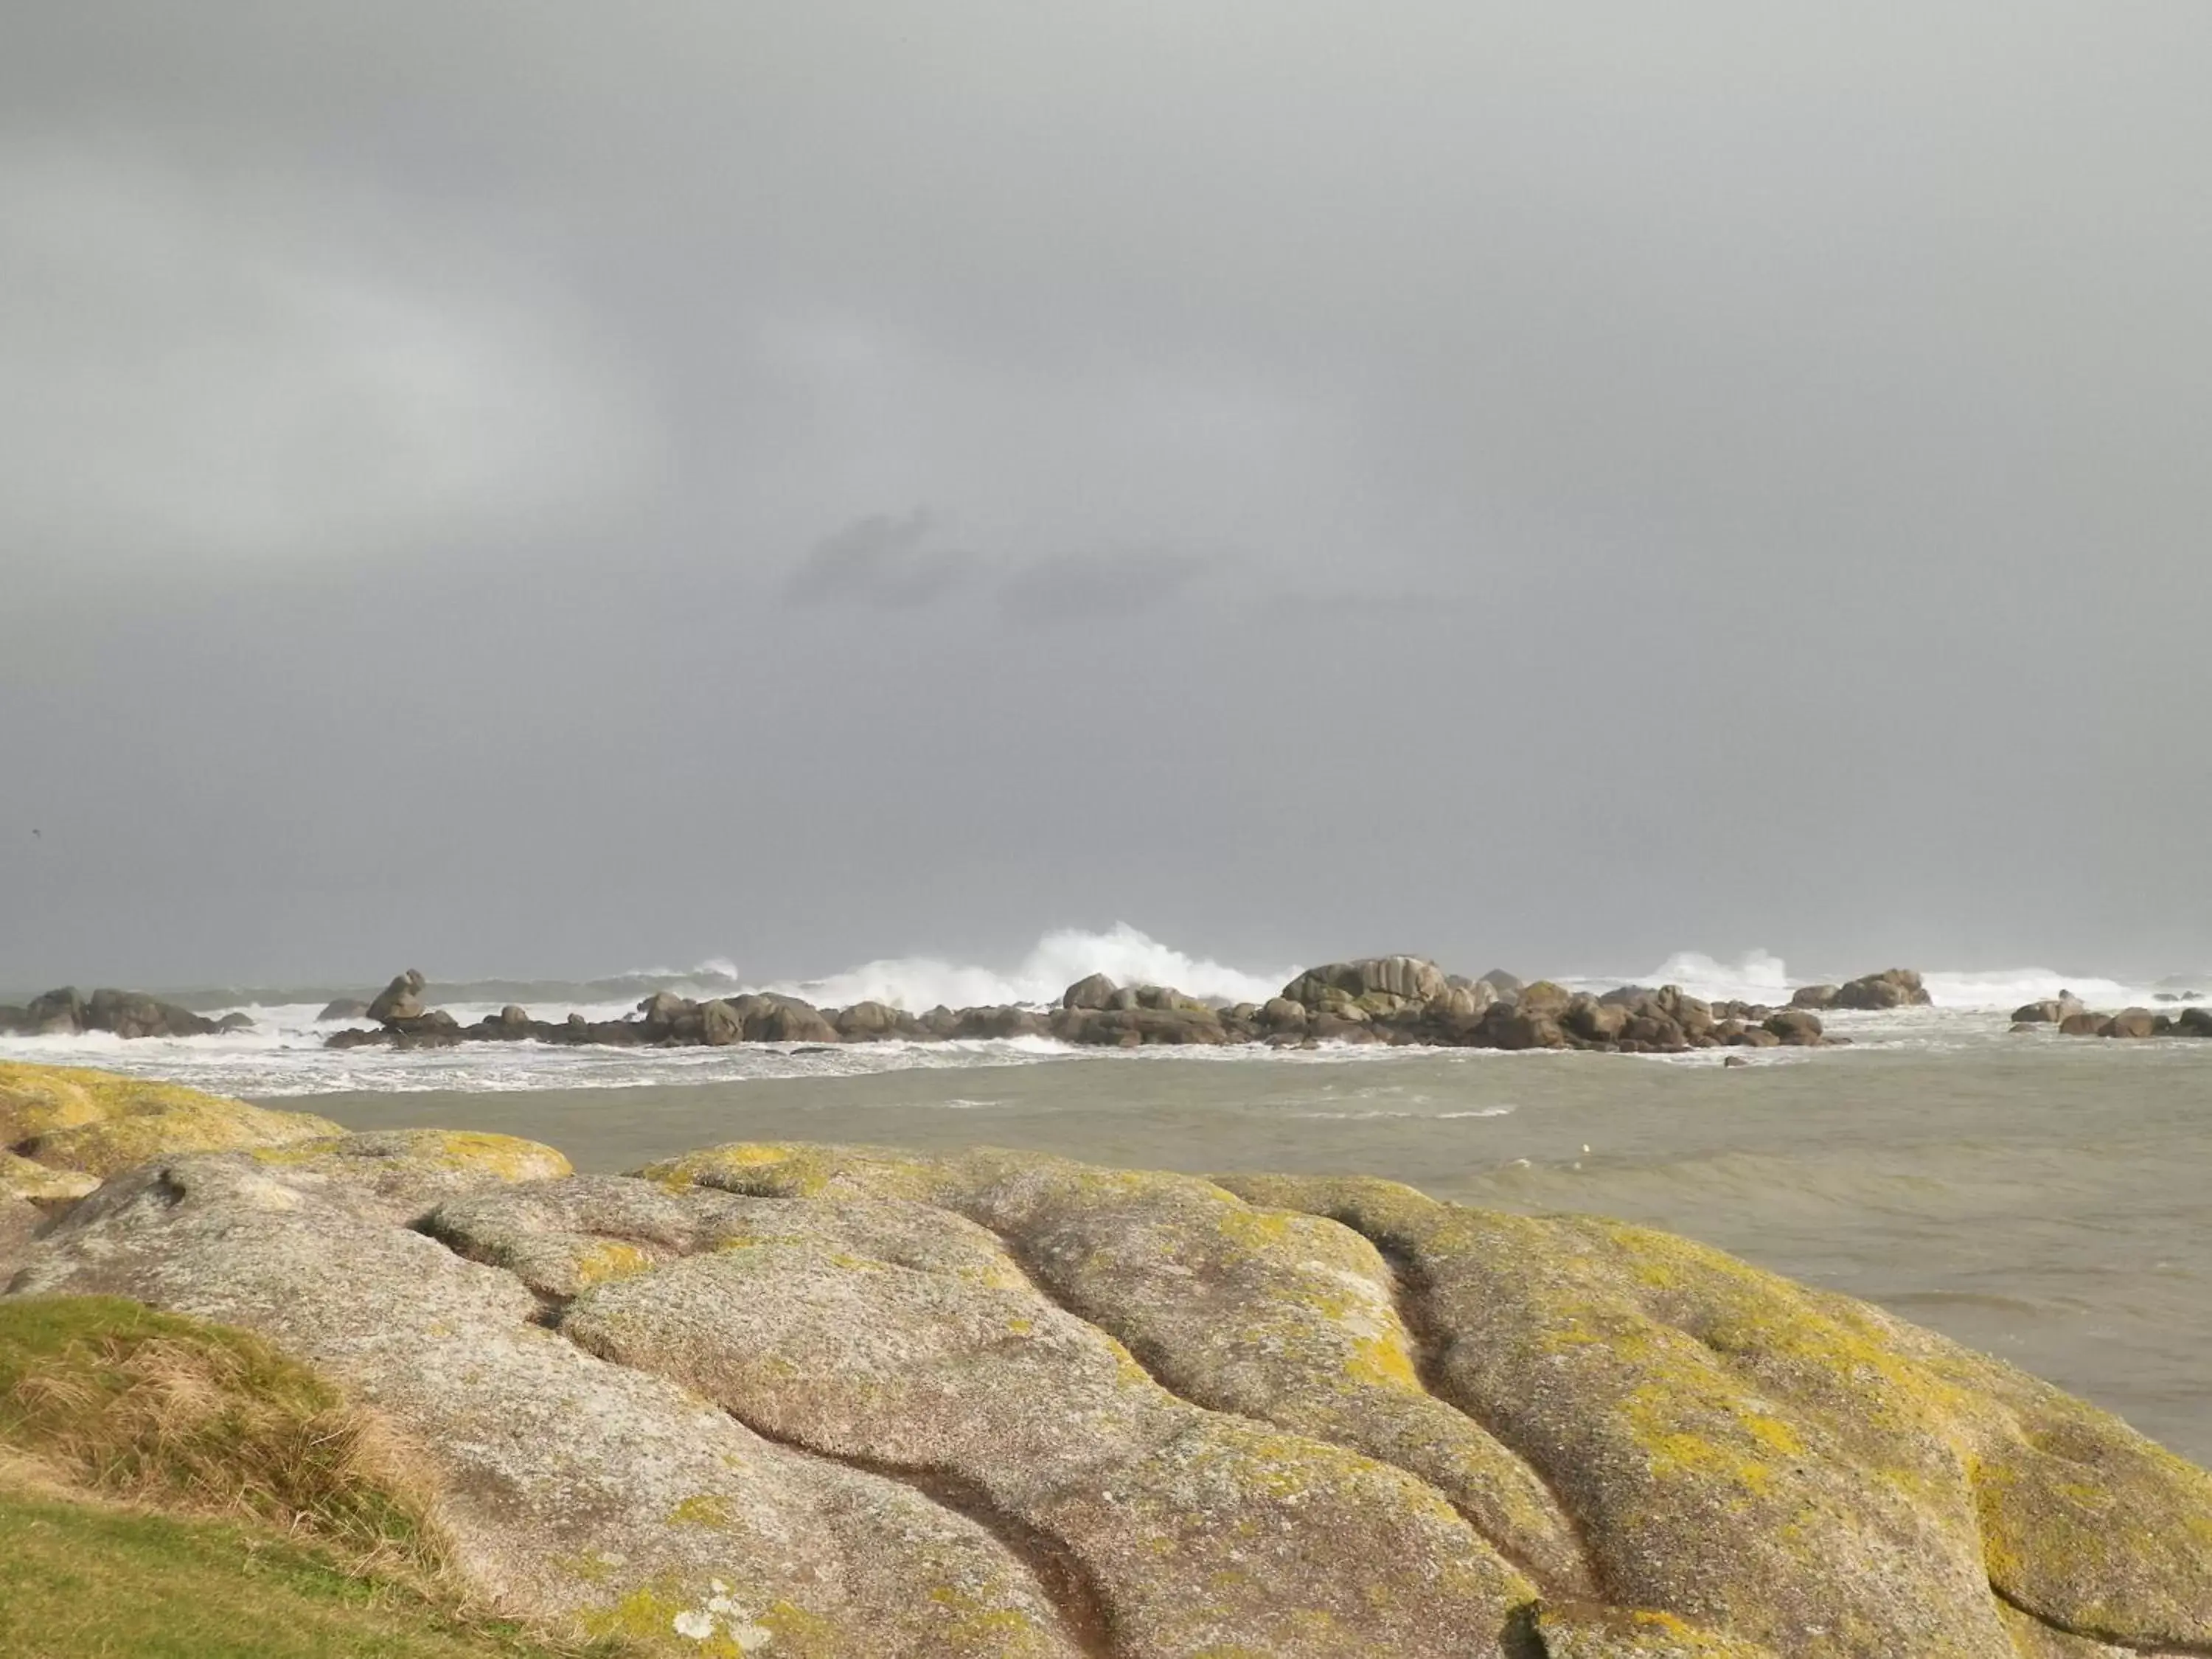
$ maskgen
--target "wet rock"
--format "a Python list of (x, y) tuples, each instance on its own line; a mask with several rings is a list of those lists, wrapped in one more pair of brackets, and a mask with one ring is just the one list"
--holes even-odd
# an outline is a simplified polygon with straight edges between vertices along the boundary
[(871, 1042), (918, 1035), (921, 1028), (912, 1017), (880, 1001), (863, 1001), (840, 1011), (831, 1020), (842, 1039), (849, 1042)]
[(1790, 1006), (1794, 1008), (1820, 1010), (1837, 1006), (1842, 988), (1825, 983), (1798, 988), (1792, 994)]
[(1478, 982), (1490, 986), (1495, 998), (1510, 1000), (1518, 995), (1525, 982), (1518, 976), (1503, 969), (1493, 969), (1480, 976)]
[(2130, 1008), (2115, 1014), (2104, 1022), (2099, 1034), (2106, 1037), (2133, 1039), (2146, 1038), (2160, 1034), (2160, 1016), (2142, 1008)]
[(973, 1039), (1002, 1039), (1043, 1034), (1047, 1029), (1044, 1017), (1031, 1010), (1011, 1005), (974, 1007), (960, 1010), (951, 1034), (957, 1037)]
[(1448, 988), (1444, 972), (1431, 961), (1407, 956), (1391, 956), (1332, 963), (1304, 971), (1284, 988), (1281, 996), (1314, 1010), (1346, 1003), (1368, 1004), (1367, 1012), (1388, 1012), (1406, 1005), (1424, 1006)]
[(1455, 1019), (1473, 1019), (1480, 1017), (1497, 998), (1495, 990), (1480, 981), (1449, 984), (1427, 1000), (1425, 1012), (1431, 1015)]
[(1308, 1012), (1304, 1005), (1287, 998), (1279, 996), (1271, 999), (1258, 1010), (1257, 1022), (1261, 1027), (1271, 1031), (1303, 1031), (1308, 1021)]
[(1079, 1024), (1055, 1025), (1053, 1031), (1065, 1040), (1093, 1045), (1135, 1047), (1151, 1044), (1218, 1046), (1227, 1040), (1227, 1031), (1216, 1012), (1201, 1007), (1195, 1009), (1113, 1009), (1079, 1014)]
[(2079, 1036), (2094, 1036), (2102, 1035), (2105, 1020), (2103, 1017), (2092, 1012), (2085, 1012), (2064, 1017), (2060, 1023), (2059, 1029), (2062, 1035)]
[(427, 982), (420, 971), (411, 968), (394, 978), (368, 1005), (364, 1018), (380, 1023), (419, 1018), (426, 1012), (420, 997)]
[(1625, 1033), (1632, 1017), (1629, 1007), (1623, 1003), (1583, 994), (1574, 998), (1560, 1018), (1562, 1024), (1573, 1034), (1592, 1042), (1617, 1042)]
[(342, 997), (333, 1000), (325, 1005), (317, 1016), (318, 1021), (349, 1021), (368, 1018), (371, 1004), (365, 1000)]
[(95, 990), (77, 1017), (81, 1030), (108, 1032), (123, 1038), (175, 1037), (210, 1035), (220, 1030), (218, 1024), (179, 1006), (167, 1003), (143, 993), (104, 988)]
[(2174, 1018), (2175, 1031), (2179, 1035), (2203, 1037), (2212, 1036), (2212, 1008), (2196, 1006), (2184, 1009)]
[(1063, 994), (1060, 1006), (1067, 1009), (1103, 1010), (1113, 1006), (1115, 997), (1121, 988), (1111, 977), (1103, 973), (1094, 973), (1071, 984)]
[(709, 1046), (728, 1046), (744, 1041), (744, 1018), (727, 1000), (717, 999), (703, 1002), (698, 1009), (700, 1042)]
[(1929, 1004), (1931, 1000), (1917, 969), (1893, 969), (1853, 980), (1838, 988), (1831, 1006), (1848, 1010), (1875, 1011)]
[(241, 1011), (234, 1011), (222, 1016), (216, 1021), (216, 1030), (220, 1033), (231, 1033), (255, 1030), (255, 1021)]
[[(1492, 1005), (1485, 1012), (1479, 1031), (1481, 1044), (1510, 1051), (1567, 1047), (1568, 1039), (1558, 1019), (1541, 1006), (1532, 1008), (1501, 1001)], [(1557, 1012), (1564, 1013), (1567, 1005), (1564, 1000), (1558, 1006)]]
[(19, 1026), (27, 1035), (78, 1035), (85, 1029), (86, 1002), (75, 987), (65, 987), (40, 994), (26, 1006)]
[(1574, 1000), (1574, 994), (1553, 981), (1540, 980), (1522, 986), (1514, 1000), (1514, 1007), (1522, 1012), (1557, 1020)]
[(1763, 1024), (1763, 1029), (1775, 1036), (1782, 1043), (1790, 1046), (1820, 1046), (1824, 1040), (1824, 1026), (1818, 1015), (1808, 1009), (1793, 1007), (1772, 1013)]
[(1667, 985), (1654, 994), (1650, 1000), (1655, 1011), (1674, 1022), (1686, 1037), (1696, 1038), (1711, 1032), (1716, 1023), (1715, 1012), (1708, 1003), (1686, 993), (1679, 986)]
[(695, 1000), (665, 989), (654, 993), (641, 1000), (635, 1008), (647, 1040), (657, 1041), (675, 1038), (688, 1023), (696, 1031), (700, 1024), (700, 1005)]

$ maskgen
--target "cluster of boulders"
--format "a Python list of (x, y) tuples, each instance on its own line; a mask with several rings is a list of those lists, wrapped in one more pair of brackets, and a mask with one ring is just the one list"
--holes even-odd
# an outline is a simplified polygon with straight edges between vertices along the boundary
[[(699, 1000), (661, 990), (622, 1019), (542, 1021), (514, 1005), (468, 1025), (422, 1002), (423, 976), (413, 969), (396, 978), (364, 1012), (375, 1025), (335, 1031), (328, 1046), (443, 1047), (477, 1040), (621, 1046), (720, 1046), (746, 1042), (817, 1044), (1040, 1036), (1091, 1047), (1262, 1043), (1279, 1048), (1336, 1042), (1667, 1053), (1719, 1047), (1817, 1046), (1833, 1042), (1813, 1007), (1706, 1002), (1675, 987), (1625, 987), (1597, 995), (1494, 970), (1477, 980), (1448, 974), (1426, 959), (1395, 955), (1329, 964), (1302, 973), (1265, 1004), (1219, 1005), (1159, 985), (1122, 986), (1098, 973), (1070, 985), (1054, 1007), (996, 1005), (912, 1013), (872, 1000), (830, 1010), (773, 992)], [(1856, 998), (1867, 984), (1919, 984), (1907, 969), (1844, 987)], [(1895, 1006), (1849, 1000), (1833, 1006)]]
[(1799, 988), (1792, 995), (1790, 1006), (1802, 1009), (1868, 1012), (1887, 1011), (1903, 1007), (1930, 1006), (1932, 1000), (1917, 969), (1892, 969), (1836, 985), (1819, 984)]
[(252, 1021), (242, 1012), (233, 1012), (216, 1020), (143, 993), (106, 988), (96, 989), (87, 998), (72, 986), (45, 993), (22, 1006), (0, 1006), (0, 1036), (72, 1036), (101, 1031), (125, 1038), (206, 1036), (251, 1028)]
[(2070, 991), (2062, 990), (2057, 997), (2029, 1003), (2014, 1011), (2013, 1031), (2031, 1031), (2053, 1025), (2064, 1036), (2137, 1039), (2164, 1036), (2212, 1037), (2212, 1006), (2187, 1006), (2174, 1014), (2132, 1006), (2112, 1014), (2091, 1011)]

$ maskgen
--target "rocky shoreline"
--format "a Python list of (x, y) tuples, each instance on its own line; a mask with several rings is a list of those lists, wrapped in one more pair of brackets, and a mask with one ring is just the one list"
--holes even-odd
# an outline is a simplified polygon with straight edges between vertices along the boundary
[[(414, 1547), (489, 1606), (634, 1653), (752, 1659), (2074, 1659), (2212, 1652), (2212, 1477), (2061, 1391), (1868, 1304), (1778, 1279), (1689, 1240), (1589, 1217), (1513, 1215), (1445, 1204), (1379, 1178), (1160, 1174), (985, 1148), (943, 1157), (787, 1143), (715, 1146), (623, 1176), (577, 1176), (555, 1149), (502, 1136), (430, 1129), (349, 1134), (330, 1121), (106, 1073), (0, 1063), (0, 1315), (128, 1331), (133, 1305), (155, 1310), (167, 1378), (191, 1355), (257, 1341), (336, 1394), (313, 1429), (388, 1449), (355, 1473), (354, 1513), (402, 1513)], [(68, 1349), (0, 1396), (0, 1454), (65, 1466), (72, 1446), (39, 1439), (40, 1409), (99, 1396)], [(192, 1377), (175, 1411), (266, 1416), (236, 1365)]]
[[(332, 1001), (320, 1019), (366, 1021), (328, 1034), (325, 1047), (427, 1048), (485, 1042), (622, 1048), (815, 1045), (1040, 1037), (1087, 1047), (1385, 1044), (1674, 1054), (1699, 1049), (1832, 1046), (1850, 1041), (1827, 1030), (1822, 1014), (1928, 1006), (1930, 997), (1917, 970), (1893, 968), (1842, 983), (1802, 986), (1781, 1006), (1702, 1000), (1675, 986), (1626, 986), (1598, 994), (1495, 970), (1474, 979), (1447, 972), (1426, 958), (1395, 956), (1349, 960), (1303, 971), (1266, 1003), (1223, 1003), (1160, 985), (1121, 985), (1099, 973), (1070, 984), (1054, 1006), (999, 1004), (912, 1012), (877, 1001), (828, 1008), (774, 992), (696, 1000), (665, 989), (647, 996), (624, 1018), (541, 1019), (517, 1004), (469, 1024), (424, 1002), (425, 976), (410, 969), (372, 1000)], [(19, 1007), (0, 1006), (0, 1036), (108, 1033), (127, 1038), (205, 1036), (251, 1026), (242, 1013), (214, 1019), (142, 993), (63, 988)], [(2112, 1038), (2212, 1037), (2212, 1007), (2095, 1012), (2064, 993), (2014, 1011), (2012, 1030)]]

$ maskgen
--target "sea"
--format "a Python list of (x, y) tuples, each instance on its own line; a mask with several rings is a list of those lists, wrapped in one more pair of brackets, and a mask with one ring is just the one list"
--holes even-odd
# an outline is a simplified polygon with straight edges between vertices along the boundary
[[(245, 1012), (252, 1031), (174, 1042), (88, 1037), (0, 1038), (0, 1058), (106, 1066), (320, 1113), (354, 1128), (432, 1126), (501, 1131), (550, 1142), (586, 1170), (619, 1170), (695, 1146), (743, 1139), (861, 1142), (934, 1152), (996, 1144), (1125, 1165), (1187, 1170), (1360, 1172), (1407, 1181), (1441, 1198), (1507, 1210), (1601, 1213), (1677, 1231), (1803, 1281), (1863, 1297), (2090, 1398), (2184, 1455), (2212, 1466), (2212, 1040), (2100, 1041), (2009, 1030), (2015, 1006), (2069, 988), (2094, 1007), (2179, 1007), (2212, 993), (2212, 974), (2130, 980), (2035, 969), (1968, 973), (1923, 970), (1934, 1006), (1828, 1018), (1848, 1047), (1752, 1051), (1748, 1066), (1723, 1067), (1718, 1050), (1670, 1057), (1414, 1048), (1078, 1050), (1045, 1040), (635, 1050), (489, 1043), (419, 1052), (323, 1048), (325, 1003), (375, 986), (204, 989), (165, 994), (207, 1012)], [(1051, 933), (1008, 970), (912, 958), (874, 962), (824, 981), (750, 977), (726, 961), (574, 982), (486, 980), (431, 986), (428, 1000), (466, 1022), (514, 1001), (543, 1017), (615, 1018), (661, 988), (698, 997), (777, 989), (830, 1006), (871, 998), (908, 1008), (1055, 1000), (1062, 987), (1093, 970), (1231, 1000), (1262, 1000), (1293, 977), (1295, 965), (1242, 969), (1188, 955), (1128, 928)], [(1893, 965), (1869, 963), (1815, 976), (1759, 952), (1731, 963), (1686, 953), (1638, 973), (1553, 975), (1576, 989), (1674, 983), (1706, 998), (1781, 1002), (1792, 985)]]

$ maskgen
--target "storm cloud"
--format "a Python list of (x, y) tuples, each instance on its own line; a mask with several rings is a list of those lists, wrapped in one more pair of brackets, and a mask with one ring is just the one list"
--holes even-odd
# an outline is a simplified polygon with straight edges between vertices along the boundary
[(908, 951), (1006, 962), (1049, 927), (1127, 921), (1224, 960), (1411, 948), (1468, 965), (1634, 970), (1675, 950), (1771, 949), (1803, 965), (2177, 967), (2212, 963), (2212, 925), (2185, 878), (2212, 815), (2203, 560), (2212, 513), (2211, 14), (2197, 4), (1965, 3), (1913, 13), (1763, 5), (1229, 3), (1172, 9), (948, 1), (934, 5), (101, 3), (15, 9), (0, 33), (0, 986), (507, 971), (586, 974), (715, 955), (787, 975)]

